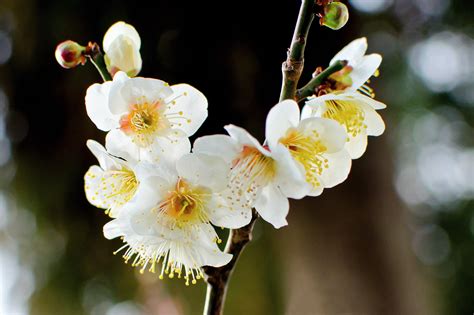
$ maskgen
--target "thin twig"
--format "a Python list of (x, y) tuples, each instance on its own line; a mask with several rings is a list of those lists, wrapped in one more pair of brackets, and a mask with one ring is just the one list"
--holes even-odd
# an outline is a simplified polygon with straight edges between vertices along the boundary
[(241, 253), (252, 237), (252, 231), (255, 223), (258, 216), (257, 212), (253, 209), (250, 223), (242, 228), (230, 230), (230, 233), (226, 245), (225, 252), (233, 255), (232, 260), (227, 264), (219, 268), (209, 267), (204, 267), (205, 279), (207, 283), (207, 291), (205, 305), (203, 315), (219, 315), (223, 314), (223, 310), (229, 279)]
[(342, 69), (347, 65), (347, 61), (341, 60), (335, 62), (323, 71), (309, 81), (305, 86), (301, 88), (296, 91), (295, 99), (299, 102), (309, 96), (314, 94), (317, 87), (322, 84), (324, 80), (334, 73)]
[(85, 56), (89, 58), (89, 59), (94, 65), (100, 74), (104, 82), (106, 81), (110, 81), (113, 79), (108, 71), (105, 63), (104, 56), (101, 51), (99, 45), (96, 43), (89, 42), (88, 46), (86, 47), (86, 51)]
[(280, 96), (280, 101), (287, 99), (294, 99), (298, 82), (302, 72), (304, 64), (304, 52), (309, 30), (315, 15), (314, 10), (315, 3), (314, 0), (303, 0), (300, 9), (297, 22), (293, 36), (291, 45), (285, 62), (283, 62), (282, 67), (283, 81)]

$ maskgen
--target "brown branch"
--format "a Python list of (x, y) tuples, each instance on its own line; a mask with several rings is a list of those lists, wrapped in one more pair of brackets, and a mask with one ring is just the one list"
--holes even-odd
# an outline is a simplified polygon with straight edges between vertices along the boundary
[(242, 228), (231, 230), (226, 245), (225, 252), (233, 255), (232, 260), (227, 264), (219, 268), (211, 267), (203, 267), (206, 281), (207, 283), (207, 291), (205, 305), (203, 315), (219, 315), (223, 314), (224, 304), (230, 276), (231, 276), (239, 257), (245, 247), (252, 237), (252, 231), (255, 223), (258, 216), (257, 212), (253, 209), (250, 223)]
[(309, 30), (315, 15), (313, 10), (315, 4), (314, 0), (303, 0), (300, 9), (297, 22), (293, 36), (291, 46), (288, 52), (286, 61), (282, 65), (283, 81), (280, 96), (280, 101), (287, 99), (294, 99), (298, 82), (302, 72), (304, 64), (304, 51)]

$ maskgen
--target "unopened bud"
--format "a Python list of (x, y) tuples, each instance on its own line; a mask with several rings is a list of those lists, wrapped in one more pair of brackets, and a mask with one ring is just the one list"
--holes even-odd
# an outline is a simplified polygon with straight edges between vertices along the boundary
[(324, 6), (324, 13), (321, 17), (320, 24), (332, 29), (335, 30), (341, 29), (347, 22), (349, 18), (349, 14), (348, 9), (346, 5), (340, 2), (332, 2)]
[(75, 67), (81, 64), (83, 65), (86, 61), (85, 52), (86, 48), (71, 40), (68, 40), (63, 42), (58, 45), (55, 51), (55, 56), (58, 63), (64, 68), (70, 69)]

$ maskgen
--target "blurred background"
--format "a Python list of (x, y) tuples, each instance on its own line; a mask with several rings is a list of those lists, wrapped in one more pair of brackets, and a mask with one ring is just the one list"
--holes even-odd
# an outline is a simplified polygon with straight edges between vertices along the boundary
[[(135, 26), (142, 38), (143, 75), (160, 78), (173, 84), (187, 82), (205, 93), (209, 101), (209, 117), (196, 136), (224, 132), (222, 126), (228, 123), (238, 124), (263, 140), (265, 115), (278, 100), (281, 81), (280, 67), (290, 42), (299, 6), (298, 0), (218, 2), (144, 1), (78, 1), (0, 0), (0, 315), (154, 315), (201, 314), (205, 289), (203, 282), (189, 288), (181, 281), (159, 281), (156, 275), (141, 275), (112, 253), (121, 241), (106, 241), (101, 228), (109, 220), (104, 213), (88, 204), (83, 193), (83, 175), (95, 160), (84, 144), (90, 137), (103, 143), (105, 135), (96, 129), (85, 113), (84, 97), (87, 87), (101, 79), (91, 64), (67, 72), (56, 64), (53, 51), (58, 43), (69, 38), (85, 45), (89, 40), (100, 42), (108, 26), (121, 19)], [(354, 162), (350, 179), (320, 196), (292, 202), (288, 226), (278, 231), (259, 221), (252, 242), (246, 249), (232, 278), (225, 314), (366, 315), (472, 314), (474, 310), (474, 39), (474, 2), (459, 0), (350, 0), (350, 22), (338, 32), (314, 25), (310, 34), (302, 83), (308, 80), (316, 66), (326, 66), (331, 57), (351, 40), (366, 35), (370, 51), (384, 55), (380, 77), (371, 81), (378, 98), (389, 106), (381, 113), (388, 125), (384, 136), (370, 139), (366, 155)]]

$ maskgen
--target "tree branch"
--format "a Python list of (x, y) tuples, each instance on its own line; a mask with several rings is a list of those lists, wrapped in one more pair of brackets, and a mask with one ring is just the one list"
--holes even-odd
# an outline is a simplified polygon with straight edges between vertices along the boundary
[(229, 279), (235, 267), (237, 260), (245, 247), (252, 237), (252, 231), (258, 215), (254, 208), (252, 211), (252, 217), (249, 224), (239, 229), (231, 229), (226, 245), (225, 252), (233, 255), (232, 259), (228, 264), (218, 268), (212, 267), (203, 267), (206, 281), (207, 283), (207, 291), (205, 305), (203, 315), (219, 315), (223, 314), (223, 310)]
[(314, 94), (317, 87), (322, 84), (324, 80), (334, 73), (342, 69), (347, 65), (347, 61), (343, 60), (338, 60), (316, 76), (309, 81), (305, 86), (301, 88), (296, 91), (295, 99), (299, 102), (305, 98)]
[(280, 101), (287, 99), (294, 99), (298, 82), (302, 72), (304, 64), (304, 53), (309, 29), (313, 20), (315, 15), (313, 9), (315, 4), (314, 0), (302, 0), (297, 22), (293, 36), (292, 43), (285, 62), (283, 62), (282, 67), (283, 81), (280, 96)]

